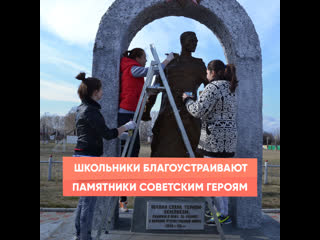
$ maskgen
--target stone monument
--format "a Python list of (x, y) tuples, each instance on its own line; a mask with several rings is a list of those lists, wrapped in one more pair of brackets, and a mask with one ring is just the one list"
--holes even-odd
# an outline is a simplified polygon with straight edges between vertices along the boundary
[[(219, 40), (223, 48), (228, 63), (233, 63), (237, 68), (237, 74), (239, 85), (236, 91), (238, 101), (237, 120), (238, 140), (237, 149), (235, 157), (252, 158), (257, 158), (258, 175), (258, 197), (236, 197), (230, 199), (230, 208), (233, 221), (238, 228), (259, 228), (262, 220), (261, 204), (262, 194), (262, 136), (263, 132), (262, 125), (262, 62), (259, 38), (252, 22), (243, 8), (236, 0), (223, 1), (219, 0), (202, 0), (197, 5), (190, 1), (185, 1), (183, 8), (178, 1), (154, 0), (143, 1), (121, 0), (115, 0), (101, 19), (94, 45), (92, 75), (102, 80), (104, 93), (101, 102), (102, 107), (101, 111), (104, 116), (109, 127), (113, 128), (117, 127), (117, 119), (119, 92), (119, 73), (121, 53), (127, 50), (133, 38), (144, 26), (157, 19), (170, 16), (181, 16), (193, 19), (203, 24), (211, 30)], [(119, 156), (120, 152), (118, 139), (104, 142), (104, 156)], [(109, 201), (107, 196), (104, 201), (102, 197), (95, 211), (94, 222), (101, 220), (101, 209), (106, 208)]]

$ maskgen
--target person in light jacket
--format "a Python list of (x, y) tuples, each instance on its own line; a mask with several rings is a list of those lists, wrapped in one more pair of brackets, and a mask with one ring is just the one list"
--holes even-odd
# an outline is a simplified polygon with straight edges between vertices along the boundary
[[(236, 67), (232, 64), (225, 65), (221, 60), (213, 60), (208, 64), (207, 71), (207, 78), (209, 82), (202, 92), (198, 100), (195, 101), (185, 93), (184, 93), (182, 97), (187, 110), (193, 116), (201, 119), (201, 129), (200, 140), (197, 149), (197, 151), (201, 153), (207, 158), (232, 158), (235, 154), (237, 142), (237, 130), (236, 121), (237, 101), (235, 91), (238, 84), (236, 73)], [(230, 217), (228, 214), (228, 197), (218, 197), (216, 198), (218, 206), (217, 207), (219, 212), (218, 216), (220, 223), (224, 224), (231, 223)], [(211, 213), (210, 212), (206, 214), (211, 217), (207, 223), (210, 224), (215, 224)]]

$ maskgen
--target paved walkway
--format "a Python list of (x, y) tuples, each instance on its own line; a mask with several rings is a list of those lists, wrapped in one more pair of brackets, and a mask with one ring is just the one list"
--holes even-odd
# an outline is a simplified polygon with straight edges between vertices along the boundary
[(278, 213), (266, 213), (267, 215), (271, 217), (275, 220), (280, 223), (280, 212)]
[[(72, 240), (72, 232), (74, 232), (74, 212), (61, 212), (56, 211), (54, 212), (40, 211), (40, 240)], [(263, 223), (261, 229), (249, 230), (241, 230), (235, 229), (231, 226), (232, 224), (223, 226), (224, 232), (227, 240), (259, 240), (263, 239), (270, 240), (280, 240), (280, 212), (278, 213), (263, 213)], [(102, 234), (100, 240), (148, 240), (146, 239), (158, 240), (216, 240), (220, 239), (218, 234), (165, 234), (143, 233), (133, 233), (127, 230), (112, 230), (107, 234)], [(126, 214), (120, 213), (120, 219), (131, 217), (132, 209), (130, 209), (130, 213)], [(95, 232), (93, 232), (93, 236), (95, 236)]]
[(70, 217), (71, 216), (73, 216), (73, 212), (40, 212), (40, 224), (53, 222), (56, 221), (63, 220)]
[[(40, 224), (45, 223), (61, 220), (68, 218), (73, 215), (73, 212), (50, 212), (40, 211)], [(275, 220), (280, 223), (280, 212), (278, 213), (264, 213), (266, 214)]]

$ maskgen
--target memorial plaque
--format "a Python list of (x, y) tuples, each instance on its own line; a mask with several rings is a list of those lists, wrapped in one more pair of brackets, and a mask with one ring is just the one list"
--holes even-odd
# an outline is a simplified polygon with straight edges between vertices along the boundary
[(165, 201), (163, 202), (147, 201), (147, 205), (146, 228), (148, 230), (204, 230), (204, 214), (205, 202), (177, 202)]

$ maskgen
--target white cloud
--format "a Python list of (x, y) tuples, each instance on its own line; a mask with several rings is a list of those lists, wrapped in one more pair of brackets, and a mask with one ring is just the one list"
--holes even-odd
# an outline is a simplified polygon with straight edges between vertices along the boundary
[(73, 74), (83, 71), (90, 75), (91, 75), (91, 72), (88, 67), (85, 66), (81, 64), (75, 63), (74, 61), (66, 58), (71, 56), (64, 54), (66, 53), (62, 53), (56, 48), (50, 46), (46, 43), (42, 41), (41, 43), (40, 41), (40, 63), (42, 63), (51, 64), (56, 66), (63, 70), (65, 72), (69, 72)]
[[(98, 29), (100, 20), (114, 0), (40, 0), (40, 27), (58, 36), (63, 40), (70, 44), (75, 44), (86, 47), (92, 46)], [(217, 47), (218, 41), (209, 41), (215, 38), (214, 34), (202, 24), (195, 22), (190, 24), (193, 20), (181, 17), (167, 17), (155, 21), (151, 24), (144, 27), (136, 36), (131, 43), (130, 48), (135, 47), (141, 47), (147, 50), (149, 57), (148, 65), (152, 57), (149, 50), (149, 43), (155, 43), (161, 61), (165, 58), (164, 53), (170, 51), (175, 51), (180, 52), (179, 36), (183, 31), (192, 30), (196, 32), (199, 39), (197, 51), (195, 52), (194, 56), (203, 58), (205, 62), (212, 59), (205, 56), (212, 53), (215, 58), (218, 53), (211, 50), (206, 52), (200, 50), (207, 45)], [(264, 58), (263, 73), (264, 77), (272, 74), (280, 68), (278, 60), (279, 40), (272, 41), (275, 29), (277, 31), (279, 26), (280, 6), (280, 0), (237, 0), (244, 8), (253, 22), (259, 35)], [(89, 63), (87, 67), (82, 57), (78, 58), (73, 54), (64, 51), (58, 44), (56, 46), (46, 41), (40, 41), (40, 61), (57, 67), (64, 72), (72, 73), (72, 77), (80, 71), (84, 71), (91, 76)], [(45, 69), (43, 68), (42, 78), (46, 80), (40, 80), (40, 92), (41, 98), (57, 100), (79, 102), (76, 92), (76, 88), (69, 85), (57, 83), (48, 80), (52, 80), (58, 77), (49, 77), (45, 75)], [(275, 127), (280, 120), (276, 121), (267, 117), (264, 121), (264, 129)], [(176, 26), (181, 27), (181, 32), (177, 32)], [(271, 56), (276, 56), (270, 60), (266, 61)]]
[(265, 116), (267, 115), (263, 116), (263, 130), (269, 132), (274, 132), (274, 130), (279, 129), (280, 129), (280, 118), (270, 117), (272, 116)]
[(91, 75), (90, 71), (83, 66), (75, 63), (71, 61), (67, 60), (66, 59), (52, 56), (46, 56), (46, 57), (44, 60), (49, 62), (53, 64), (58, 66), (59, 67), (64, 69), (65, 70), (74, 72), (79, 73), (77, 72), (83, 71), (90, 75)]
[(174, 23), (180, 20), (175, 17), (166, 17), (154, 21), (151, 23), (143, 27), (135, 36), (130, 44), (129, 49), (136, 47), (143, 48), (146, 52), (149, 60), (153, 59), (150, 49), (150, 44), (154, 44), (159, 55), (160, 61), (165, 57), (163, 53), (167, 53), (171, 51), (180, 52), (179, 36), (176, 30), (172, 27), (177, 25)]
[(248, 14), (252, 21), (260, 38), (261, 44), (268, 38), (272, 36), (275, 25), (280, 24), (280, 0), (261, 0), (257, 1), (251, 0), (237, 0), (243, 7)]
[(77, 95), (77, 89), (74, 85), (67, 84), (64, 82), (54, 82), (42, 79), (40, 79), (40, 98), (48, 100), (57, 101), (64, 101), (71, 102), (80, 103), (80, 99)]
[[(93, 42), (95, 38), (99, 25), (99, 23), (103, 15), (114, 1), (115, 0), (67, 0), (40, 0), (40, 25), (70, 43), (82, 45), (87, 45)], [(251, 0), (237, 0), (244, 7), (254, 24), (261, 39), (263, 39), (272, 32), (273, 26), (278, 23), (280, 14), (280, 0), (261, 0), (257, 1)], [(163, 21), (165, 28), (170, 31), (170, 29), (175, 30), (169, 19), (168, 22)]]
[(70, 43), (82, 45), (88, 45), (89, 43), (94, 41), (101, 18), (111, 4), (115, 0), (94, 0), (96, 1), (88, 0), (40, 0), (40, 24), (47, 30), (57, 35)]
[[(162, 61), (165, 57), (164, 53), (167, 53), (171, 51), (178, 53), (181, 51), (180, 36), (184, 31), (194, 31), (196, 34), (199, 41), (196, 51), (193, 56), (203, 58), (204, 62), (211, 60), (218, 55), (223, 60), (225, 60), (222, 47), (213, 32), (204, 25), (192, 19), (181, 17), (175, 17), (171, 16), (158, 19), (147, 25), (140, 30), (131, 42), (129, 49), (136, 47), (143, 48), (146, 52), (149, 60), (153, 59), (150, 50), (150, 44), (154, 43), (159, 56)], [(180, 26), (178, 32), (176, 26)]]

